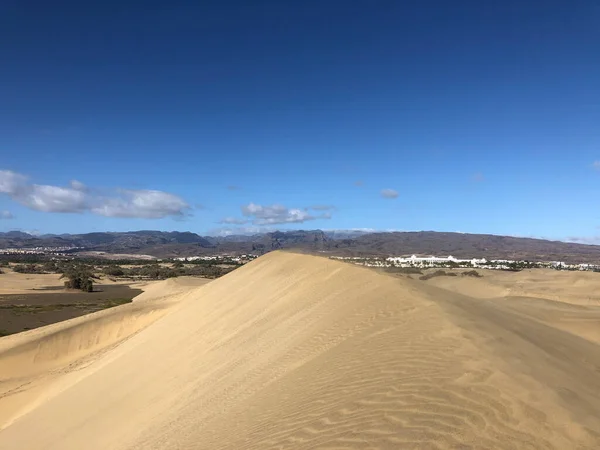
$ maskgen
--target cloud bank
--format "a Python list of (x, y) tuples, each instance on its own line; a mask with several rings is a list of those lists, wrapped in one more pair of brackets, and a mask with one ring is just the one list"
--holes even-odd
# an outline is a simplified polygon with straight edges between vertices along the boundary
[[(309, 212), (309, 209), (318, 210), (322, 211), (332, 209), (330, 205), (318, 205), (315, 207), (301, 209), (297, 208), (288, 208), (283, 205), (276, 204), (268, 206), (258, 205), (260, 204), (251, 203), (241, 207), (242, 215), (247, 218), (247, 222), (260, 226), (281, 224), (298, 223), (302, 223), (308, 221), (320, 219), (331, 219), (331, 214), (327, 212), (315, 215)], [(225, 222), (228, 223), (236, 223), (234, 222)]]
[(0, 170), (0, 194), (4, 194), (24, 206), (36, 211), (58, 213), (82, 213), (86, 212), (107, 217), (157, 219), (167, 217), (182, 217), (188, 214), (190, 207), (181, 197), (166, 192), (154, 190), (139, 190), (117, 189), (110, 195), (102, 195), (96, 194), (81, 182), (76, 180), (71, 181), (68, 187), (34, 184), (29, 182), (28, 178), (21, 174), (6, 170)]

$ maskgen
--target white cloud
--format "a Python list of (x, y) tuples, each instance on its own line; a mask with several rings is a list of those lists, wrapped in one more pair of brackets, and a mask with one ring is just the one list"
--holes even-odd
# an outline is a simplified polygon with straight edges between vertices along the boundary
[(27, 178), (20, 174), (11, 171), (5, 170), (0, 170), (0, 193), (11, 195), (17, 192), (21, 189), (27, 184)]
[(0, 171), (0, 193), (8, 195), (11, 199), (31, 209), (44, 212), (65, 213), (76, 213), (89, 212), (100, 215), (111, 217), (144, 218), (163, 218), (168, 216), (181, 217), (185, 215), (190, 206), (183, 199), (173, 194), (154, 190), (117, 190), (115, 195), (109, 196), (92, 195), (84, 184), (76, 180), (71, 181), (69, 187), (33, 184), (29, 183), (27, 177), (11, 171)]
[(385, 189), (381, 190), (380, 195), (384, 198), (390, 199), (394, 199), (398, 197), (399, 194), (398, 193), (396, 190), (387, 188), (388, 189)]
[(13, 199), (26, 206), (37, 211), (66, 213), (83, 212), (87, 207), (85, 193), (74, 189), (48, 185), (29, 185), (21, 192), (13, 196)]
[(252, 203), (241, 207), (243, 216), (252, 218), (253, 225), (270, 225), (292, 223), (301, 223), (312, 220), (321, 219), (328, 219), (332, 216), (327, 213), (319, 215), (312, 215), (305, 209), (286, 208), (285, 206), (276, 204), (269, 206), (264, 206)]
[(593, 245), (599, 245), (600, 243), (600, 236), (586, 236), (582, 237), (567, 237), (565, 240), (566, 242), (570, 242), (582, 244)]
[(13, 214), (9, 211), (5, 210), (0, 210), (0, 220), (7, 220), (12, 219), (14, 218)]
[(0, 173), (0, 192), (7, 195), (17, 202), (32, 209), (47, 212), (80, 212), (85, 210), (85, 194), (72, 188), (46, 185), (30, 184), (25, 176), (11, 171), (3, 170)]
[(75, 190), (82, 191), (86, 191), (87, 189), (86, 185), (76, 180), (72, 180), (70, 183), (70, 187)]
[(249, 221), (246, 219), (241, 219), (232, 217), (228, 217), (219, 221), (219, 223), (224, 224), (235, 224), (239, 225), (248, 223)]
[(90, 211), (96, 214), (109, 217), (130, 218), (141, 218), (154, 219), (163, 218), (169, 216), (184, 216), (189, 208), (189, 205), (181, 198), (173, 194), (155, 190), (120, 190), (120, 197), (102, 199), (99, 205), (92, 207)]

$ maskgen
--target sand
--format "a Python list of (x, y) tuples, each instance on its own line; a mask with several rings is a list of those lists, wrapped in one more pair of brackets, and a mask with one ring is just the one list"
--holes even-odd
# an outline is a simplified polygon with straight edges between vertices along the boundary
[(0, 274), (0, 294), (22, 294), (31, 292), (33, 290), (40, 290), (44, 288), (52, 287), (59, 288), (64, 286), (64, 279), (60, 280), (61, 274), (25, 274), (17, 273), (8, 268), (2, 268), (3, 274)]
[[(2, 268), (4, 273), (0, 275), (0, 295), (30, 294), (59, 293), (68, 294), (73, 292), (69, 290), (63, 289), (65, 280), (61, 274), (28, 274), (18, 273), (8, 268)], [(143, 285), (144, 282), (132, 282), (129, 280), (121, 280), (115, 281), (112, 277), (106, 276), (102, 276), (99, 280), (94, 280), (96, 285), (125, 285), (133, 287), (137, 287), (137, 285)]]
[[(421, 281), (394, 277), (340, 262), (304, 255), (274, 252), (199, 288), (174, 280), (154, 284), (133, 303), (0, 340), (0, 449), (266, 449), (270, 448), (373, 449), (591, 449), (600, 447), (600, 353), (597, 340), (578, 329), (600, 325), (597, 307), (532, 297), (476, 297)], [(569, 316), (570, 326), (556, 325)], [(485, 283), (485, 279), (456, 281)]]
[[(477, 269), (478, 274), (482, 274), (482, 278), (464, 277), (439, 277), (431, 278), (427, 283), (477, 298), (514, 297), (524, 297), (541, 298), (573, 304), (595, 306), (600, 306), (600, 273), (581, 271), (558, 271), (550, 269), (529, 269), (517, 272), (495, 270)], [(457, 274), (465, 270), (455, 270)]]

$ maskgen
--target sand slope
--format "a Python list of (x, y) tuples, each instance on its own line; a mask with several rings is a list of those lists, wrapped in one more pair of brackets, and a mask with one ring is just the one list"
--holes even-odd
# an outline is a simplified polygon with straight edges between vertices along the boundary
[(558, 271), (550, 269), (529, 269), (518, 272), (478, 269), (479, 274), (483, 274), (483, 278), (461, 277), (436, 277), (431, 279), (426, 283), (478, 298), (510, 297), (525, 297), (540, 298), (567, 303), (582, 305), (600, 306), (600, 274), (591, 272), (571, 271)]
[[(0, 342), (0, 381), (13, 384), (24, 372), (42, 379), (53, 376), (42, 395), (26, 395), (28, 387), (22, 385), (18, 405), (22, 415), (4, 421), (0, 436), (1, 449), (148, 449), (382, 448), (457, 449), (555, 449), (598, 448), (600, 444), (600, 350), (594, 341), (535, 317), (536, 306), (521, 308), (522, 302), (478, 299), (414, 280), (394, 278), (363, 268), (315, 257), (275, 251), (226, 276), (201, 287), (192, 287), (161, 300), (142, 300), (137, 305), (151, 309), (170, 302), (155, 319), (137, 327), (135, 333), (99, 351), (69, 349), (73, 369), (61, 364), (61, 375), (51, 374), (55, 368), (31, 356), (17, 340)], [(9, 391), (0, 400), (0, 411), (14, 398)], [(596, 314), (588, 307), (580, 315)], [(85, 364), (77, 363), (84, 354)]]

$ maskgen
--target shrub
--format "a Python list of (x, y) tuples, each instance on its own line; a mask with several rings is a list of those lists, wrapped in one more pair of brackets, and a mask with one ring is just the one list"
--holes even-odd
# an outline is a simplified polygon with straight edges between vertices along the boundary
[(110, 266), (105, 268), (104, 267), (104, 272), (106, 275), (120, 277), (125, 275), (124, 269), (119, 266)]
[(461, 276), (480, 277), (482, 277), (482, 275), (475, 270), (469, 270), (471, 271), (466, 271), (461, 273)]
[(42, 265), (41, 269), (43, 272), (52, 273), (60, 273), (60, 271), (57, 265), (54, 261), (47, 261)]
[(424, 276), (419, 277), (420, 280), (428, 280), (435, 277), (444, 276), (457, 276), (457, 273), (447, 272), (443, 270), (437, 270), (437, 271), (423, 275)]
[(417, 274), (421, 275), (422, 273), (421, 269), (417, 267), (392, 267), (387, 269), (388, 272), (398, 273), (405, 274)]
[(35, 264), (18, 264), (13, 267), (14, 272), (26, 274), (31, 274), (42, 273), (42, 270)]
[(62, 278), (67, 278), (64, 284), (67, 289), (76, 289), (81, 290), (85, 292), (93, 292), (93, 275), (91, 271), (88, 267), (83, 265), (68, 267), (61, 277)]

